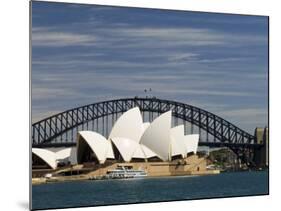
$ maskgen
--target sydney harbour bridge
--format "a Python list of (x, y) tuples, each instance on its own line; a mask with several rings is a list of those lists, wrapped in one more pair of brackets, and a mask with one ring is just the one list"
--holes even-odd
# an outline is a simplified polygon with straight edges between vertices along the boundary
[(77, 132), (83, 130), (92, 130), (100, 133), (107, 137), (110, 131), (112, 126), (119, 116), (131, 108), (138, 106), (143, 116), (144, 121), (151, 121), (164, 112), (171, 110), (173, 118), (173, 126), (183, 124), (185, 129), (185, 134), (190, 134), (195, 133), (200, 134), (200, 138), (199, 145), (211, 147), (227, 147), (234, 151), (240, 159), (249, 164), (256, 165), (253, 161), (254, 153), (265, 147), (263, 143), (258, 143), (256, 137), (247, 132), (228, 121), (212, 113), (194, 106), (179, 102), (168, 100), (160, 99), (153, 97), (136, 97), (132, 98), (128, 98), (105, 101), (91, 104), (67, 110), (36, 122), (32, 124), (32, 147), (63, 147), (76, 145), (76, 140)]

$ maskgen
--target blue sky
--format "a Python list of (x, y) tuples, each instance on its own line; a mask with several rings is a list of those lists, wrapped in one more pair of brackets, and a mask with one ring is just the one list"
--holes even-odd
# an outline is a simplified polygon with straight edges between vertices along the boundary
[(161, 98), (174, 100), (197, 106), (212, 112), (226, 119), (253, 134), (254, 127), (268, 125), (267, 87), (268, 75), (267, 59), (268, 37), (267, 30), (268, 26), (267, 17), (257, 16), (244, 16), (225, 14), (218, 14), (134, 8), (108, 7), (101, 6), (39, 2), (33, 2), (32, 7), (32, 121), (34, 122), (50, 115), (70, 108), (103, 100), (144, 95), (144, 88), (152, 88), (152, 95)]

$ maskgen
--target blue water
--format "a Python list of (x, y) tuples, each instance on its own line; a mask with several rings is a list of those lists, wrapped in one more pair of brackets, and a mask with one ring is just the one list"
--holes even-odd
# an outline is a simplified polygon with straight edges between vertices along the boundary
[(198, 176), (172, 177), (139, 179), (119, 180), (80, 181), (35, 185), (32, 188), (33, 195), (32, 204), (33, 209), (60, 208), (65, 207), (88, 206), (92, 206), (112, 204), (120, 204), (146, 202), (180, 200), (232, 196), (268, 194), (268, 171), (260, 171), (258, 172), (245, 172), (223, 173), (218, 175)]

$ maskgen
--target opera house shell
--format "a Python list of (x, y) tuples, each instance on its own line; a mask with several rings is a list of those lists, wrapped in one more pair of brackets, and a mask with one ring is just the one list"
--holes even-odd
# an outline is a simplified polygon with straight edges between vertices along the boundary
[(52, 169), (56, 169), (61, 160), (66, 160), (72, 164), (80, 164), (88, 162), (93, 162), (99, 164), (103, 164), (107, 161), (130, 162), (141, 161), (145, 162), (156, 161), (170, 161), (176, 158), (186, 158), (189, 153), (196, 154), (198, 145), (199, 138), (199, 134), (185, 135), (184, 132), (184, 125), (180, 125), (175, 127), (171, 127), (172, 123), (172, 112), (168, 111), (160, 115), (153, 121), (151, 123), (143, 121), (141, 113), (138, 107), (135, 107), (122, 114), (115, 123), (108, 137), (108, 138), (94, 131), (79, 131), (77, 135), (77, 140), (76, 147), (60, 149), (60, 150), (32, 148), (33, 155), (42, 160)]

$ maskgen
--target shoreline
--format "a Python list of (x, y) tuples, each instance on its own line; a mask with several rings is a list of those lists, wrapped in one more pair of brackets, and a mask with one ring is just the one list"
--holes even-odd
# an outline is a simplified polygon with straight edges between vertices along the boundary
[[(56, 176), (49, 178), (43, 178), (45, 177), (37, 178), (32, 178), (32, 185), (36, 185), (52, 183), (67, 182), (76, 181), (95, 180), (117, 180), (115, 179), (105, 179), (104, 177), (105, 175), (94, 176), (88, 175), (74, 175), (70, 176)], [(143, 179), (150, 178), (176, 177), (189, 176), (199, 176), (212, 175), (216, 175), (222, 173), (218, 170), (206, 170), (208, 171), (196, 172), (189, 172), (188, 174), (180, 175), (150, 175), (146, 177), (141, 178)], [(120, 179), (123, 180), (129, 180), (127, 179)], [(135, 178), (131, 178), (129, 179), (133, 179)]]
[[(92, 177), (88, 175), (77, 175), (73, 176), (60, 176), (49, 178), (43, 178), (45, 177), (37, 178), (32, 178), (32, 185), (38, 185), (54, 183), (70, 182), (75, 181), (81, 181), (94, 180), (92, 181), (99, 180), (122, 180), (126, 181), (127, 180), (133, 179), (135, 178), (119, 179), (106, 179), (101, 176)], [(203, 173), (196, 174), (176, 175), (162, 175), (148, 176), (140, 179), (153, 178), (160, 178), (179, 177), (186, 177), (191, 176), (189, 177), (198, 176), (202, 176), (215, 175), (223, 173), (246, 172), (253, 172), (253, 171), (257, 172), (264, 171), (268, 171), (268, 169), (264, 169), (260, 170), (250, 170), (230, 171), (210, 170), (209, 170)]]

